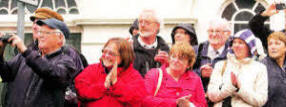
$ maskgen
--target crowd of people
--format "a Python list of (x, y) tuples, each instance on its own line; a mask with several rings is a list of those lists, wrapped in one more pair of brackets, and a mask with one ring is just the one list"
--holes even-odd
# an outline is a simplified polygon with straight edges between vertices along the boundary
[[(265, 11), (262, 11), (253, 17), (249, 22), (249, 29), (244, 29), (232, 35), (232, 29), (229, 22), (223, 18), (214, 18), (209, 22), (207, 30), (208, 36), (208, 40), (198, 44), (198, 38), (195, 29), (192, 25), (184, 23), (178, 25), (173, 28), (170, 35), (172, 42), (170, 49), (164, 40), (159, 34), (161, 26), (163, 25), (162, 20), (154, 10), (145, 10), (141, 12), (128, 31), (133, 36), (130, 38), (112, 37), (103, 46), (100, 62), (93, 64), (88, 64), (84, 56), (74, 48), (66, 45), (65, 44), (70, 35), (69, 29), (64, 22), (64, 18), (56, 12), (45, 8), (38, 8), (30, 18), (33, 23), (32, 25), (33, 41), (30, 45), (26, 46), (21, 38), (14, 34), (11, 35), (6, 42), (0, 40), (0, 74), (5, 86), (6, 91), (2, 93), (4, 98), (3, 107), (121, 107), (237, 107), (282, 107), (286, 105), (286, 65), (286, 37), (285, 30), (278, 32), (271, 31), (263, 24), (267, 19), (278, 12), (275, 7), (275, 4), (271, 4)], [(17, 48), (18, 54), (8, 61), (4, 60), (3, 55), (7, 44)], [(4, 37), (4, 33), (0, 33), (0, 37)]]

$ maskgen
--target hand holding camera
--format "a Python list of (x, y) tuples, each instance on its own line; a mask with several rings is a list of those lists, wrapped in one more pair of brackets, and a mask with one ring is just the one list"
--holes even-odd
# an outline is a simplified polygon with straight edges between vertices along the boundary
[(276, 10), (282, 10), (286, 9), (286, 7), (285, 3), (277, 3), (275, 4)]
[(24, 43), (17, 35), (13, 34), (5, 34), (1, 33), (0, 38), (1, 44), (0, 42), (0, 47), (2, 47), (4, 45), (8, 43), (9, 44), (14, 47), (18, 47), (16, 48), (22, 53), (27, 49)]
[(0, 42), (1, 40), (4, 44), (9, 43), (9, 44), (12, 43), (7, 41), (13, 36), (11, 35), (6, 33), (5, 35), (0, 37)]
[(268, 16), (269, 17), (275, 14), (279, 13), (280, 10), (282, 10), (286, 9), (286, 7), (285, 3), (274, 3), (272, 4), (260, 15), (264, 16)]

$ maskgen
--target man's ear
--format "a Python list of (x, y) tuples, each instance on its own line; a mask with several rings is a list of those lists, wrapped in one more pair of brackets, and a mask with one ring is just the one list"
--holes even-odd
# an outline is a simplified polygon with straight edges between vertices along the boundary
[(58, 35), (59, 39), (59, 43), (58, 41), (59, 45), (63, 46), (61, 45), (64, 45), (64, 36), (61, 32), (59, 36)]

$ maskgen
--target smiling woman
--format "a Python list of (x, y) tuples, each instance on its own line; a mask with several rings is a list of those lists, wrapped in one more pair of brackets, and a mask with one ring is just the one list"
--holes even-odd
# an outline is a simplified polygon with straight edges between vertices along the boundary
[[(144, 106), (147, 107), (203, 107), (207, 107), (205, 95), (200, 77), (193, 72), (192, 69), (196, 56), (194, 50), (191, 45), (187, 42), (180, 42), (173, 45), (170, 51), (169, 60), (169, 65), (163, 66), (158, 69), (152, 69), (148, 71), (145, 77), (145, 84), (148, 94), (148, 95), (144, 100)], [(161, 84), (161, 86), (159, 88), (157, 84)], [(161, 76), (163, 79), (158, 80)]]
[(140, 107), (142, 98), (144, 98), (146, 94), (146, 90), (145, 90), (143, 78), (141, 76), (138, 71), (133, 68), (134, 53), (132, 48), (128, 41), (122, 38), (111, 38), (104, 46), (102, 51), (101, 62), (96, 64), (93, 64), (84, 69), (75, 79), (75, 84), (78, 94), (81, 98), (81, 105), (84, 105), (84, 107), (123, 107), (121, 106), (130, 107)]
[(256, 50), (255, 44), (256, 46), (255, 38), (252, 32), (248, 29), (242, 30), (236, 33), (233, 37), (234, 38), (231, 42), (232, 49), (231, 54), (228, 55), (226, 60), (219, 61), (215, 66), (210, 78), (210, 82), (209, 82), (207, 95), (210, 100), (215, 103), (213, 107), (220, 107), (239, 106), (243, 107), (262, 106), (266, 103), (268, 90), (267, 85), (268, 87), (267, 74), (266, 67), (262, 63), (255, 61), (253, 57)]

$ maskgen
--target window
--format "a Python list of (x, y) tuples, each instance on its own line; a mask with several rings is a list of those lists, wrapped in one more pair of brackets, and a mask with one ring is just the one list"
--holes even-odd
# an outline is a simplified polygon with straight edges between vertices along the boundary
[[(224, 9), (222, 13), (222, 17), (225, 18), (231, 22), (233, 30), (233, 33), (235, 33), (243, 29), (249, 28), (248, 25), (249, 20), (256, 14), (265, 9), (265, 8), (261, 3), (254, 0), (236, 0), (229, 2), (225, 8)], [(269, 20), (267, 20), (265, 24), (269, 29)]]
[[(79, 14), (78, 7), (77, 9), (77, 4), (76, 0), (39, 0), (38, 5), (39, 6), (34, 6), (27, 4), (26, 3), (25, 12), (28, 13), (33, 13), (36, 9), (41, 7), (48, 8), (49, 8), (61, 14)], [(1, 0), (0, 5), (0, 15), (17, 14), (17, 1), (19, 0)]]

